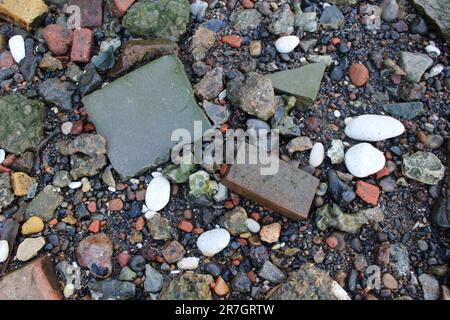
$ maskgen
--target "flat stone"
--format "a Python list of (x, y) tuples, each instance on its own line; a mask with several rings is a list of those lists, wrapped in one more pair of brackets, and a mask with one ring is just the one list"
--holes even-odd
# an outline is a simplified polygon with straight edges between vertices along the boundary
[(369, 176), (378, 172), (384, 168), (386, 161), (383, 153), (368, 143), (359, 143), (348, 150), (345, 155), (345, 163), (348, 170), (352, 175), (359, 178), (363, 178)]
[(145, 273), (144, 290), (147, 292), (155, 293), (161, 291), (163, 284), (163, 275), (153, 268), (148, 264), (146, 265), (145, 266)]
[(2, 208), (6, 208), (11, 204), (14, 199), (14, 195), (11, 188), (10, 176), (9, 173), (4, 173), (0, 174), (0, 213), (2, 209)]
[(11, 174), (11, 184), (15, 195), (18, 196), (27, 196), (30, 188), (36, 181), (36, 179), (31, 177), (26, 174), (22, 172), (15, 172)]
[(345, 19), (342, 13), (337, 6), (328, 6), (326, 7), (325, 7), (320, 18), (320, 24), (326, 29), (334, 29), (334, 30), (338, 29), (344, 24), (345, 20)]
[(446, 0), (413, 0), (413, 2), (420, 10), (424, 12), (427, 17), (436, 25), (447, 40), (450, 40), (450, 18), (448, 13), (450, 12), (450, 2)]
[(422, 76), (427, 69), (433, 65), (433, 61), (428, 55), (420, 53), (414, 53), (403, 51), (399, 52), (399, 67), (407, 73), (405, 77), (407, 81), (414, 82), (419, 82)]
[[(307, 218), (317, 188), (319, 184), (319, 180), (303, 171), (282, 160), (279, 160), (279, 169), (277, 173), (273, 175), (261, 175), (261, 164), (238, 164), (230, 166), (229, 171), (222, 181), (223, 184), (233, 191), (246, 197), (260, 204), (295, 220), (303, 219)], [(244, 144), (240, 146), (243, 148)]]
[(439, 282), (432, 276), (428, 274), (423, 274), (418, 277), (418, 279), (422, 287), (423, 292), (423, 296), (425, 300), (438, 300), (439, 298)]
[(284, 273), (277, 267), (271, 262), (267, 260), (257, 274), (264, 279), (268, 280), (273, 283), (276, 284), (280, 283), (284, 281), (286, 277)]
[(294, 96), (296, 99), (296, 105), (303, 110), (308, 109), (313, 104), (317, 97), (325, 69), (327, 65), (320, 63), (313, 63), (300, 68), (277, 72), (266, 76), (271, 80), (275, 91), (280, 93)]
[(56, 210), (63, 201), (63, 197), (59, 193), (52, 185), (48, 185), (32, 200), (26, 209), (25, 216), (27, 219), (33, 216), (37, 216), (41, 218), (46, 222), (47, 222), (54, 218), (54, 214)]
[(363, 141), (380, 141), (396, 137), (404, 133), (405, 129), (402, 123), (394, 118), (387, 116), (367, 114), (356, 117), (347, 124), (345, 130), (345, 134), (350, 138)]
[(44, 255), (43, 257), (36, 259), (22, 267), (4, 276), (0, 280), (0, 300), (61, 300), (63, 297), (61, 290), (51, 259)]
[(112, 271), (112, 261), (111, 261), (113, 250), (113, 242), (104, 234), (100, 233), (86, 237), (81, 241), (76, 249), (76, 258), (78, 262), (82, 267), (89, 268), (93, 274), (99, 277), (104, 278), (108, 277)]
[(9, 152), (19, 155), (28, 149), (33, 149), (37, 148), (39, 144), (44, 137), (44, 124), (46, 117), (46, 107), (41, 101), (27, 99), (24, 95), (11, 95), (0, 98), (0, 146)]
[(262, 16), (256, 9), (249, 9), (247, 10), (235, 10), (230, 16), (230, 21), (233, 27), (237, 30), (255, 29), (259, 26), (261, 22)]
[(151, 236), (154, 240), (169, 240), (172, 236), (172, 230), (170, 221), (162, 216), (161, 214), (157, 213), (155, 213), (152, 218), (151, 218), (147, 221), (147, 225), (149, 232)]
[(29, 31), (35, 29), (43, 20), (43, 18), (48, 11), (48, 7), (43, 0), (2, 0), (0, 3), (0, 18), (23, 27)]
[(423, 152), (419, 151), (410, 156), (404, 157), (402, 164), (402, 173), (407, 177), (414, 180), (430, 185), (435, 185), (444, 178), (445, 174), (445, 168), (439, 158), (433, 154), (429, 152)]
[(39, 85), (39, 92), (46, 102), (53, 104), (60, 108), (67, 110), (72, 110), (72, 97), (76, 89), (75, 85), (69, 81), (62, 81), (57, 78), (51, 78), (46, 80)]
[(93, 300), (124, 300), (133, 299), (135, 296), (136, 287), (133, 283), (125, 281), (121, 281), (110, 279), (106, 280), (100, 281), (92, 281), (88, 283), (88, 286)]
[[(97, 131), (107, 139), (109, 158), (115, 170), (124, 177), (131, 177), (146, 169), (163, 163), (168, 159), (170, 149), (177, 143), (170, 140), (172, 132), (177, 129), (186, 129), (193, 135), (194, 121), (202, 121), (203, 130), (209, 129), (211, 126), (206, 116), (196, 103), (194, 99), (191, 86), (185, 73), (183, 63), (175, 56), (171, 55), (162, 57), (142, 67), (111, 83), (102, 89), (86, 96), (83, 100), (90, 117), (94, 123)], [(125, 89), (128, 95), (122, 95)]]
[(222, 219), (222, 223), (223, 227), (229, 231), (231, 235), (236, 236), (240, 234), (244, 233), (248, 231), (246, 223), (247, 217), (247, 213), (243, 207), (237, 206), (232, 211), (226, 212)]
[(211, 257), (218, 253), (228, 246), (230, 240), (230, 236), (229, 232), (225, 229), (212, 229), (214, 230), (207, 231), (201, 234), (197, 241), (197, 245), (202, 254), (208, 257)]
[(403, 103), (384, 104), (383, 106), (382, 106), (385, 111), (391, 115), (396, 116), (397, 116), (404, 119), (411, 120), (415, 118), (419, 115), (423, 113), (423, 103), (421, 102), (405, 102)]

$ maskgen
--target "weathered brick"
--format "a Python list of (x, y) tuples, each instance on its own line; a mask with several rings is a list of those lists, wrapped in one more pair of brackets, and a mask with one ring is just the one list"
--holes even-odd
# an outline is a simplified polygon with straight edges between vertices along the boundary
[(357, 181), (356, 184), (356, 194), (364, 201), (368, 203), (373, 205), (377, 205), (380, 194), (380, 190), (377, 186), (367, 183), (363, 181)]
[(84, 28), (74, 31), (72, 47), (71, 56), (71, 60), (75, 62), (79, 62), (86, 63), (90, 61), (91, 54), (94, 38), (93, 32), (90, 29)]
[(14, 271), (0, 279), (0, 300), (60, 300), (63, 298), (60, 286), (57, 279), (51, 259), (47, 255), (34, 260), (23, 267)]
[(62, 25), (58, 24), (50, 24), (43, 29), (43, 36), (50, 50), (54, 55), (59, 56), (63, 55), (67, 53), (73, 40), (73, 32), (69, 29)]
[(109, 7), (114, 16), (118, 17), (122, 17), (127, 11), (131, 5), (136, 1), (134, 0), (109, 0)]
[[(304, 219), (308, 218), (309, 211), (316, 191), (319, 184), (319, 180), (311, 175), (303, 171), (280, 159), (278, 172), (274, 175), (261, 175), (261, 164), (237, 164), (231, 165), (228, 172), (221, 182), (234, 192), (242, 195), (266, 207), (295, 220)], [(242, 143), (241, 147), (245, 146)]]
[(74, 5), (79, 7), (81, 12), (81, 28), (88, 27), (101, 27), (103, 23), (103, 6), (102, 4), (103, 0), (70, 0), (68, 5)]
[(2, 0), (0, 3), (0, 18), (11, 22), (25, 28), (30, 31), (36, 27), (42, 20), (42, 19), (48, 11), (48, 7), (43, 0)]

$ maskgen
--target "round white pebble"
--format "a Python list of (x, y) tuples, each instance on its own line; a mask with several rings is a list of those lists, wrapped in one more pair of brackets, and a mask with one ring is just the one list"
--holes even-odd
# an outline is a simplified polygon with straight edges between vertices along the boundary
[(289, 53), (291, 52), (299, 45), (300, 41), (298, 37), (294, 36), (290, 35), (292, 36), (284, 36), (278, 39), (275, 43), (276, 50), (280, 53)]
[(319, 167), (322, 163), (324, 161), (325, 155), (325, 149), (322, 143), (315, 143), (311, 151), (309, 160), (309, 164), (314, 167)]
[(0, 263), (1, 263), (5, 262), (8, 258), (9, 254), (9, 245), (7, 240), (0, 240)]
[(11, 38), (10, 37), (9, 44), (10, 50), (14, 60), (18, 63), (23, 59), (24, 59), (26, 55), (25, 50), (25, 45), (23, 37), (20, 35), (16, 35)]
[(61, 132), (65, 135), (69, 135), (71, 132), (73, 127), (73, 123), (69, 121), (68, 122), (64, 122), (61, 126)]
[(186, 270), (194, 270), (198, 267), (199, 263), (199, 259), (196, 257), (189, 257), (185, 258), (182, 258), (181, 260), (177, 262), (177, 266), (179, 269)]
[(75, 182), (71, 182), (69, 185), (69, 188), (74, 190), (80, 188), (82, 185), (81, 181), (73, 181)]
[(248, 218), (246, 221), (246, 225), (249, 231), (253, 233), (259, 233), (259, 232), (261, 228), (259, 223), (253, 219)]
[(147, 188), (145, 201), (148, 209), (156, 212), (162, 210), (168, 203), (170, 199), (170, 182), (161, 174), (156, 172), (152, 174), (154, 177)]
[(382, 152), (377, 149), (368, 143), (360, 143), (350, 148), (345, 155), (345, 163), (348, 170), (352, 175), (359, 178), (363, 178), (371, 175), (379, 171), (384, 168), (386, 160)]
[(202, 254), (208, 257), (211, 257), (218, 253), (228, 246), (230, 239), (230, 235), (227, 230), (222, 228), (218, 228), (205, 232), (201, 234), (197, 241), (197, 245)]

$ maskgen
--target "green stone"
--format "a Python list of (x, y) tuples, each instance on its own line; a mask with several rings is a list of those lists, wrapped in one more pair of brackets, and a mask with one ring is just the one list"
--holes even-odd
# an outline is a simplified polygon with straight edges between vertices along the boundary
[(432, 153), (428, 152), (423, 152), (419, 151), (412, 155), (408, 156), (403, 159), (402, 166), (402, 172), (405, 177), (430, 185), (436, 185), (439, 181), (443, 179), (445, 174), (445, 168), (439, 158)]
[(25, 215), (26, 219), (28, 219), (33, 216), (37, 216), (41, 218), (46, 222), (50, 221), (54, 218), (54, 214), (56, 210), (62, 203), (64, 199), (53, 186), (49, 185), (44, 188), (30, 203), (26, 209)]
[(196, 166), (193, 162), (193, 158), (192, 154), (187, 157), (183, 157), (180, 164), (170, 164), (164, 169), (163, 174), (169, 178), (173, 182), (179, 184), (187, 182), (189, 180), (189, 176), (196, 170)]
[(186, 31), (186, 27), (190, 16), (190, 4), (188, 0), (143, 0), (133, 5), (127, 12), (123, 20), (123, 26), (132, 34), (136, 36), (141, 36), (151, 38), (155, 37), (174, 41), (178, 41), (179, 37)]
[(185, 273), (180, 276), (173, 279), (167, 284), (163, 288), (160, 295), (160, 300), (212, 300), (212, 296), (210, 288), (210, 284), (213, 282), (213, 278), (209, 275), (198, 274), (190, 273)]
[(9, 152), (19, 155), (28, 149), (36, 149), (44, 137), (44, 124), (46, 117), (46, 107), (42, 102), (35, 100), (31, 100), (19, 94), (0, 97), (0, 147)]
[(190, 194), (195, 197), (198, 198), (204, 195), (209, 197), (211, 194), (215, 185), (214, 183), (215, 182), (210, 180), (210, 177), (208, 173), (202, 170), (199, 171), (189, 176), (189, 178)]
[(423, 112), (423, 103), (421, 102), (407, 102), (403, 103), (386, 104), (382, 106), (385, 111), (391, 115), (400, 117), (401, 118), (409, 120), (412, 120)]
[(177, 129), (187, 130), (193, 138), (194, 121), (200, 121), (204, 130), (210, 129), (211, 125), (202, 109), (196, 104), (191, 85), (188, 79), (181, 61), (175, 55), (166, 55), (112, 82), (104, 88), (86, 96), (83, 100), (89, 114), (96, 127), (97, 132), (106, 138), (109, 158), (115, 170), (123, 177), (131, 177), (149, 168), (162, 164), (168, 160), (171, 150), (179, 141), (179, 136), (172, 142), (172, 133)]
[(277, 72), (266, 76), (272, 80), (272, 84), (276, 92), (293, 96), (297, 99), (296, 106), (301, 108), (302, 110), (306, 110), (311, 106), (312, 106), (317, 97), (325, 69), (327, 65), (320, 63), (313, 63), (300, 68)]

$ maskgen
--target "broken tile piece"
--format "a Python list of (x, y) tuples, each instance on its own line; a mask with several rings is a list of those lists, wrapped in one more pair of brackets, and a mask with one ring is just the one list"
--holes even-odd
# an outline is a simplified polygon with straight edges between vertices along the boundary
[(0, 3), (0, 18), (1, 18), (10, 22), (18, 25), (30, 31), (36, 28), (38, 24), (42, 21), (42, 19), (48, 11), (48, 7), (43, 0), (2, 0)]
[(106, 138), (109, 158), (115, 170), (124, 177), (131, 177), (144, 170), (163, 163), (168, 159), (170, 149), (178, 143), (171, 140), (172, 132), (176, 129), (186, 129), (193, 135), (194, 121), (202, 121), (203, 130), (209, 129), (211, 125), (205, 114), (195, 102), (191, 85), (184, 70), (182, 62), (175, 55), (169, 55), (160, 58), (112, 82), (105, 87), (85, 97), (83, 101), (90, 117), (94, 123), (98, 133)]
[(317, 97), (317, 96), (326, 66), (324, 63), (313, 63), (300, 68), (282, 71), (271, 74), (266, 76), (272, 81), (273, 87), (277, 93), (285, 94), (293, 96), (296, 98), (296, 106), (301, 108), (302, 110), (306, 110), (313, 104)]
[[(280, 159), (279, 160), (279, 169), (277, 173), (273, 175), (261, 175), (262, 164), (237, 164), (231, 165), (229, 170), (222, 183), (234, 192), (242, 195), (260, 204), (295, 220), (305, 219), (308, 218), (309, 211), (316, 191), (319, 184), (319, 180), (311, 175), (303, 171)], [(243, 148), (245, 144), (242, 144), (240, 148)]]
[(0, 279), (0, 300), (60, 300), (63, 298), (59, 284), (54, 270), (53, 263), (49, 257), (45, 256), (34, 260), (23, 267), (14, 271)]

